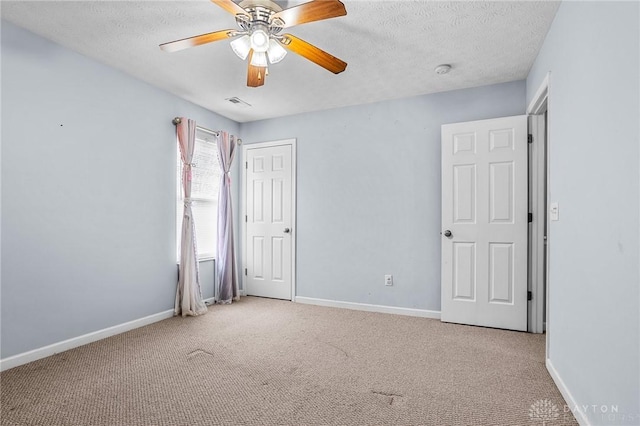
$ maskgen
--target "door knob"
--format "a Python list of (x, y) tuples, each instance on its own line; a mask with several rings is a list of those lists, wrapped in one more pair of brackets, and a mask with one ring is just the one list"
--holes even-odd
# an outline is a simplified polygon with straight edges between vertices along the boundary
[(444, 234), (444, 236), (449, 238), (452, 237), (452, 232), (449, 230), (445, 230), (443, 234)]
[(284, 231), (284, 233), (290, 233), (290, 228), (285, 228)]

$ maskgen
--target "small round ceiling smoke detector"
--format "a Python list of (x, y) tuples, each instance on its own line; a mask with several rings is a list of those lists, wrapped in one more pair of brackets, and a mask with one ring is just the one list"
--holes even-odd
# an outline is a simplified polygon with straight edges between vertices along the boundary
[(451, 65), (447, 64), (442, 64), (435, 67), (435, 72), (439, 75), (447, 74), (451, 69), (452, 68)]

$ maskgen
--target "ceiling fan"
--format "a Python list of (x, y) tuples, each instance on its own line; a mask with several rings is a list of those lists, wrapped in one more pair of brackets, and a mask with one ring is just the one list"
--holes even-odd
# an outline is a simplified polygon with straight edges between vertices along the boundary
[(229, 38), (235, 38), (230, 44), (237, 56), (244, 60), (248, 57), (247, 86), (252, 87), (262, 86), (268, 73), (268, 63), (274, 64), (281, 61), (289, 50), (336, 74), (346, 70), (347, 63), (314, 46), (307, 42), (290, 34), (280, 34), (283, 29), (302, 24), (346, 15), (345, 5), (340, 0), (313, 0), (284, 10), (272, 0), (245, 0), (237, 4), (231, 0), (210, 0), (235, 16), (239, 30), (230, 29), (217, 31), (161, 44), (160, 47), (163, 51), (172, 52)]

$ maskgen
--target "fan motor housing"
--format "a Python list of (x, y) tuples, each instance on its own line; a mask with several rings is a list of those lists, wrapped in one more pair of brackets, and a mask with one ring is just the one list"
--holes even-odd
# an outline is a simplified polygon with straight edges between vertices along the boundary
[(239, 6), (246, 10), (261, 9), (266, 10), (269, 15), (283, 10), (278, 4), (272, 1), (268, 0), (245, 0), (241, 2), (240, 1)]

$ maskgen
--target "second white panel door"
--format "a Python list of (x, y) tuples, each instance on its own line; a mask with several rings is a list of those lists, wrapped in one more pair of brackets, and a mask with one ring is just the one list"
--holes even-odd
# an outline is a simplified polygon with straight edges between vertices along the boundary
[(293, 227), (292, 214), (293, 201), (292, 184), (293, 173), (292, 160), (292, 144), (246, 149), (246, 239), (246, 272), (245, 281), (247, 294), (251, 295), (291, 300), (292, 296), (292, 241)]
[(527, 232), (528, 228), (527, 143), (527, 116), (518, 116), (471, 122), (442, 125), (442, 321), (527, 331)]

